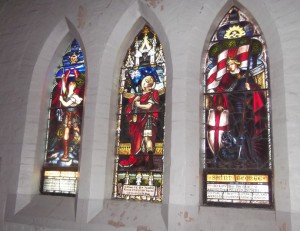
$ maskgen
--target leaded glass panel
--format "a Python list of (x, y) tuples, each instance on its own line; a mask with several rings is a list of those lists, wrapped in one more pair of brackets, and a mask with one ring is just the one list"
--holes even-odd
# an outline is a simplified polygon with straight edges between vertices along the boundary
[(117, 131), (114, 180), (113, 185), (113, 198), (154, 201), (162, 201), (164, 138), (165, 100), (166, 80), (166, 67), (162, 45), (156, 35), (149, 26), (145, 26), (137, 36), (129, 48), (123, 63), (120, 73), (119, 100), (117, 118)]
[(85, 67), (84, 58), (79, 43), (74, 39), (67, 49), (56, 71), (53, 81), (49, 104), (48, 119), (48, 126), (44, 164), (42, 174), (41, 192), (48, 194), (59, 194), (72, 195), (76, 194), (79, 161), (81, 142), (81, 129), (83, 110), (83, 104), (85, 85)]
[(267, 48), (259, 28), (249, 20), (247, 16), (237, 8), (233, 6), (221, 21), (210, 42), (206, 59), (204, 84), (205, 88), (205, 102), (203, 114), (205, 123), (204, 158), (204, 203), (210, 205), (233, 205), (240, 204), (257, 207), (272, 206), (272, 186), (271, 182), (272, 176), (271, 136), (270, 115), (270, 96)]

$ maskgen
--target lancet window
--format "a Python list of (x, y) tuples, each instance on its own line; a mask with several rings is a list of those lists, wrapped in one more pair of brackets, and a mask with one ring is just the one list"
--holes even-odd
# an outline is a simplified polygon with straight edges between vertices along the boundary
[(150, 201), (160, 202), (162, 200), (163, 176), (164, 136), (165, 102), (166, 82), (167, 78), (163, 47), (159, 39), (150, 27), (146, 25), (137, 35), (129, 48), (124, 60), (120, 73), (119, 95), (117, 117), (117, 130), (116, 147), (114, 169), (113, 198)]
[(210, 41), (205, 64), (204, 83), (205, 89), (203, 111), (205, 127), (203, 146), (204, 191), (203, 192), (204, 204), (209, 205), (263, 207), (272, 207), (273, 203), (272, 192), (272, 154), (270, 92), (270, 77), (268, 63), (268, 56), (266, 44), (259, 27), (254, 23), (241, 11), (237, 7), (232, 7), (220, 22)]
[(42, 172), (41, 193), (45, 194), (68, 195), (75, 195), (76, 193), (79, 174), (78, 170), (81, 147), (81, 130), (83, 111), (83, 105), (85, 86), (85, 68), (84, 57), (78, 42), (74, 39), (68, 47), (65, 53), (64, 53), (55, 73), (52, 84), (49, 103), (47, 131), (45, 153), (45, 157)]

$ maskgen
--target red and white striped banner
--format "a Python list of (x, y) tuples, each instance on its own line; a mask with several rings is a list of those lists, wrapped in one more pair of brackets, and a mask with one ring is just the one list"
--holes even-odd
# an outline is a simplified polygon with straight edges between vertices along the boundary
[(248, 60), (249, 52), (248, 54), (249, 46), (250, 45), (244, 45), (237, 48), (230, 48), (226, 50), (225, 50), (218, 55), (218, 62), (216, 66), (215, 66), (209, 71), (206, 83), (207, 85), (207, 91), (209, 92), (215, 88), (219, 85), (219, 83), (226, 72), (226, 62), (228, 58), (235, 58), (240, 62), (241, 62), (240, 68), (247, 68), (248, 64)]

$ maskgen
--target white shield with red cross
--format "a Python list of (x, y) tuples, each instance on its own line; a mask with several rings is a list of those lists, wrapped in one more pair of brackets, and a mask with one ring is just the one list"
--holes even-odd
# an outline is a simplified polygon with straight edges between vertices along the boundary
[(221, 138), (224, 132), (228, 130), (228, 126), (229, 114), (228, 110), (224, 110), (220, 111), (214, 109), (210, 109), (208, 113), (207, 126), (207, 137), (209, 146), (213, 154), (216, 155), (221, 147), (222, 147)]

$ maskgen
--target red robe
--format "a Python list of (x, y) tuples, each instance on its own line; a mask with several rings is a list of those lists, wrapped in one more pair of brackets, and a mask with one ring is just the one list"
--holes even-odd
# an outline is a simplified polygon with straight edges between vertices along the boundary
[[(129, 122), (129, 133), (131, 137), (131, 155), (136, 155), (141, 150), (142, 146), (143, 139), (143, 135), (147, 121), (151, 122), (151, 126), (152, 134), (151, 138), (153, 146), (155, 145), (156, 133), (157, 127), (156, 125), (158, 117), (159, 95), (158, 90), (152, 90), (151, 92), (144, 94), (140, 96), (140, 104), (145, 105), (149, 103), (150, 100), (153, 104), (150, 109), (146, 110), (141, 109), (137, 109), (134, 104), (134, 100), (137, 96), (134, 97), (129, 100), (129, 104), (126, 109), (127, 119)], [(134, 116), (137, 115), (136, 121), (134, 121)]]
[[(249, 81), (250, 89), (255, 91), (249, 93), (248, 99), (249, 98), (248, 102), (250, 107), (252, 108), (254, 120), (255, 131), (252, 131), (256, 134), (258, 134), (262, 132), (262, 131), (266, 129), (265, 119), (266, 115), (266, 111), (265, 106), (266, 102), (265, 97), (263, 91), (256, 91), (254, 90), (259, 90), (260, 88), (254, 81), (251, 76), (250, 78), (249, 76)], [(228, 101), (227, 94), (224, 92), (229, 92), (229, 94), (231, 94), (230, 92), (234, 92), (237, 90), (246, 90), (245, 88), (243, 89), (235, 89), (235, 87), (232, 88), (234, 89), (230, 89), (234, 84), (237, 78), (237, 77), (229, 73), (226, 73), (222, 78), (219, 85), (216, 90), (216, 93), (225, 93), (221, 95), (217, 94), (213, 96), (215, 106), (223, 106), (224, 109), (228, 109), (229, 105), (228, 106)], [(237, 75), (245, 75), (245, 71), (241, 70), (239, 74)], [(218, 101), (223, 103), (218, 105)], [(221, 101), (220, 97), (222, 97)], [(245, 77), (244, 80), (245, 82)]]

